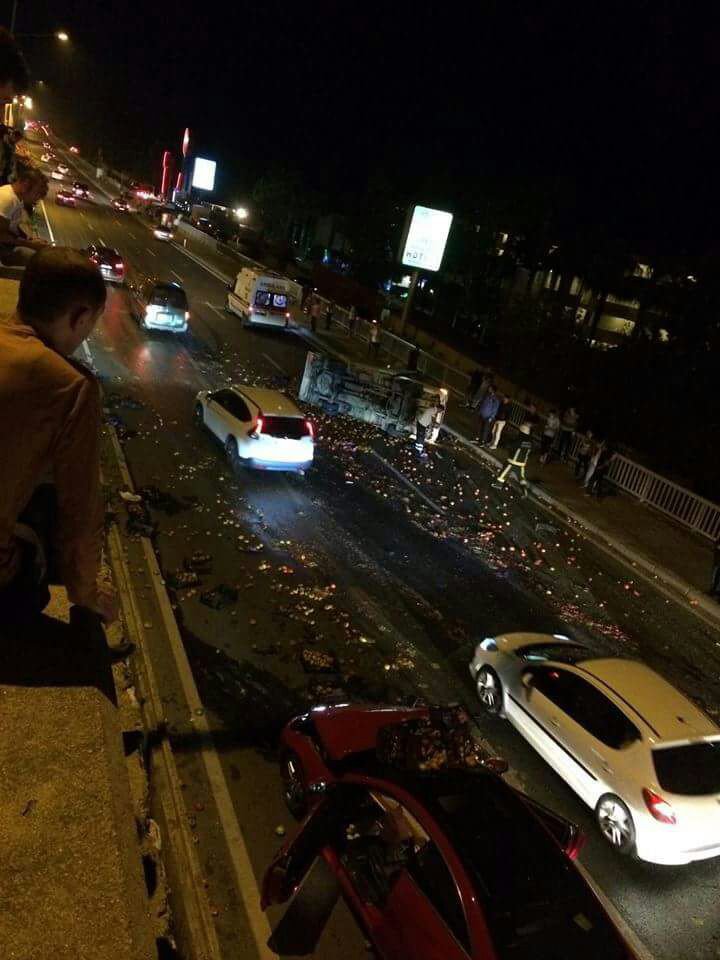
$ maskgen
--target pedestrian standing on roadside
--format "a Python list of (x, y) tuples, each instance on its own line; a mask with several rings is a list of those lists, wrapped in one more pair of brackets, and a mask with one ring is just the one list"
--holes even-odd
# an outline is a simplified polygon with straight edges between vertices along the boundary
[(574, 435), (577, 429), (579, 417), (574, 407), (570, 406), (563, 413), (560, 426), (560, 437), (558, 447), (558, 452), (560, 460), (565, 462), (568, 456)]
[(482, 381), (483, 375), (480, 368), (476, 368), (471, 375), (465, 393), (464, 404), (466, 407), (470, 406), (473, 399), (479, 388)]
[(357, 317), (357, 311), (355, 306), (352, 304), (348, 312), (348, 336), (354, 337), (356, 333)]
[(587, 430), (581, 437), (577, 452), (577, 456), (575, 465), (574, 476), (577, 481), (581, 481), (587, 472), (594, 445), (594, 438), (591, 430)]
[(369, 354), (374, 360), (378, 357), (380, 342), (380, 327), (376, 318), (374, 318), (370, 323), (368, 347)]
[(492, 429), (491, 442), (488, 449), (496, 450), (500, 442), (510, 411), (510, 402), (507, 396), (498, 393), (499, 405), (498, 412)]
[(587, 490), (592, 479), (592, 477), (599, 461), (604, 445), (604, 441), (598, 441), (591, 450), (586, 471), (583, 482), (583, 487)]
[(560, 428), (560, 419), (556, 410), (551, 408), (546, 418), (541, 439), (541, 454), (540, 459), (541, 463), (546, 464), (550, 461), (553, 445), (555, 444)]
[(14, 321), (0, 326), (0, 448), (3, 452), (0, 492), (0, 623), (25, 618), (41, 612), (49, 600), (48, 581), (64, 584), (71, 603), (110, 621), (116, 618), (115, 593), (99, 580), (104, 528), (104, 507), (100, 477), (100, 441), (102, 410), (99, 386), (94, 376), (72, 356), (92, 331), (105, 306), (106, 288), (99, 270), (82, 253), (65, 248), (47, 247), (30, 259), (21, 282)]
[(310, 317), (311, 329), (313, 333), (317, 333), (317, 327), (321, 311), (321, 307), (319, 299), (314, 296), (310, 308)]
[(417, 450), (421, 456), (426, 457), (425, 445), (428, 435), (432, 430), (435, 424), (440, 408), (436, 403), (418, 413), (416, 421), (416, 432), (415, 445)]
[(611, 444), (605, 442), (601, 447), (595, 467), (587, 487), (587, 491), (588, 495), (593, 495), (599, 500), (605, 492), (604, 487), (605, 478), (614, 455), (614, 450)]
[(489, 368), (482, 372), (482, 374), (479, 385), (471, 401), (471, 408), (478, 410), (480, 407), (492, 382), (492, 374)]
[(487, 444), (490, 439), (493, 425), (499, 409), (500, 403), (499, 397), (497, 396), (494, 384), (490, 384), (479, 409), (479, 414), (481, 421), (481, 427), (479, 441), (481, 445)]
[(326, 307), (325, 314), (325, 327), (328, 332), (331, 328), (334, 312), (334, 306), (335, 306), (333, 301), (329, 301)]
[(715, 539), (713, 545), (713, 563), (711, 580), (710, 595), (716, 598), (720, 598), (720, 532)]

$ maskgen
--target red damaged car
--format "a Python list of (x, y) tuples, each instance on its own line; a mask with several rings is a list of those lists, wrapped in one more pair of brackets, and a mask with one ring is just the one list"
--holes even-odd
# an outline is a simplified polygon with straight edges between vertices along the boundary
[(283, 847), (264, 876), (262, 907), (291, 901), (268, 943), (277, 954), (304, 955), (311, 954), (341, 893), (378, 956), (384, 960), (576, 960), (633, 960), (634, 956), (573, 863), (583, 839), (577, 827), (510, 787), (500, 776), (507, 764), (496, 758), (480, 758), (467, 748), (469, 729), (461, 712), (425, 707), (407, 709), (343, 705), (317, 708), (287, 724), (282, 736), (285, 799), (292, 813), (305, 816), (297, 833)]

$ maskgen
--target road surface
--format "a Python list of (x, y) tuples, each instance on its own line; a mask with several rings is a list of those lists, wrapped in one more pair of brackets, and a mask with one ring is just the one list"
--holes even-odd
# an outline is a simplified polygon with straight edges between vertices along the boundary
[[(202, 699), (215, 727), (225, 732), (220, 756), (257, 878), (280, 843), (274, 829), (290, 822), (281, 803), (273, 749), (281, 723), (311, 702), (358, 697), (391, 702), (415, 695), (469, 704), (487, 741), (510, 761), (514, 778), (529, 793), (584, 826), (590, 838), (581, 858), (594, 880), (657, 960), (720, 957), (720, 919), (717, 908), (720, 865), (714, 861), (673, 870), (620, 859), (600, 840), (591, 816), (564, 784), (504, 722), (481, 715), (466, 667), (478, 638), (514, 629), (572, 633), (602, 650), (644, 658), (716, 715), (720, 699), (716, 635), (590, 545), (574, 538), (516, 495), (492, 490), (488, 470), (448, 442), (421, 465), (408, 445), (381, 437), (364, 425), (321, 417), (316, 466), (305, 480), (276, 474), (232, 474), (219, 445), (192, 421), (196, 391), (239, 381), (257, 384), (297, 384), (308, 346), (299, 336), (245, 330), (224, 309), (224, 284), (177, 247), (156, 240), (139, 218), (115, 213), (102, 195), (71, 210), (56, 205), (51, 193), (46, 209), (56, 242), (80, 248), (95, 240), (117, 248), (135, 269), (183, 283), (191, 303), (191, 334), (183, 337), (144, 334), (129, 315), (124, 290), (112, 288), (105, 315), (89, 345), (137, 487), (156, 487), (163, 496), (153, 514), (159, 562), (167, 579), (195, 549), (212, 554), (212, 570), (201, 587), (172, 594), (182, 635)], [(341, 908), (315, 955), (336, 957), (340, 942), (347, 960), (368, 956), (351, 918)], [(298, 657), (305, 647), (334, 652), (341, 666), (338, 677), (305, 674)], [(223, 583), (239, 588), (239, 602), (217, 611), (200, 602), (200, 592)], [(405, 484), (388, 471), (377, 454), (408, 478)]]

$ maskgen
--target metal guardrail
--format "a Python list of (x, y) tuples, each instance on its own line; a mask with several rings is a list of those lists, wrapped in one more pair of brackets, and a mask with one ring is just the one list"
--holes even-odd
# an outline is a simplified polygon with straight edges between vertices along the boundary
[[(605, 479), (624, 492), (653, 508), (685, 527), (712, 541), (720, 535), (720, 506), (616, 452), (611, 461)], [(469, 374), (441, 361), (421, 348), (418, 360), (418, 370), (430, 378), (460, 396), (465, 395), (470, 379)], [(380, 331), (379, 351), (394, 359), (407, 359), (416, 345), (384, 329)], [(519, 427), (528, 412), (528, 407), (516, 400), (510, 399), (509, 425)], [(349, 335), (348, 311), (336, 305), (333, 309), (333, 324), (345, 328)], [(353, 335), (365, 341), (369, 340), (370, 322), (357, 318)], [(581, 438), (577, 434), (569, 450), (570, 459), (575, 461)], [(316, 294), (326, 307), (330, 301)], [(320, 318), (319, 329), (324, 329), (324, 319)]]

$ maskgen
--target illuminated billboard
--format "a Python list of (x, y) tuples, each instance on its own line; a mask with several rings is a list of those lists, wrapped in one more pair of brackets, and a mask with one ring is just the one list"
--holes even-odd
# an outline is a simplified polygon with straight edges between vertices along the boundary
[(194, 162), (192, 181), (191, 187), (208, 191), (213, 191), (214, 186), (216, 167), (216, 162), (208, 159), (197, 157)]
[(452, 213), (416, 205), (412, 210), (407, 230), (401, 248), (401, 264), (419, 270), (436, 271), (440, 268), (453, 217)]

